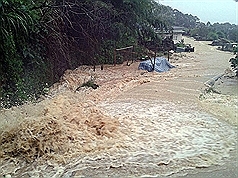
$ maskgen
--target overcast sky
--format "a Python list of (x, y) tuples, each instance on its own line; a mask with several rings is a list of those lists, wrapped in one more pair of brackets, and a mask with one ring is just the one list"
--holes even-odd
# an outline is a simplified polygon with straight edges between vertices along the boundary
[(209, 21), (212, 23), (218, 22), (221, 23), (227, 22), (238, 25), (238, 3), (233, 0), (155, 0), (161, 4), (169, 6), (182, 12), (186, 14), (186, 13), (191, 14), (198, 17), (200, 21), (205, 22), (205, 23)]

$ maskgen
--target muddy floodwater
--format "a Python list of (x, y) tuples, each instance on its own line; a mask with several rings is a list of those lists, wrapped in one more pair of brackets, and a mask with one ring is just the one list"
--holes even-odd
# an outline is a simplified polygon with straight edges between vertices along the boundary
[[(129, 66), (123, 64), (115, 66), (105, 66), (103, 72), (97, 68), (95, 72), (85, 66), (66, 73), (58, 83), (51, 87), (49, 96), (34, 104), (28, 104), (7, 110), (0, 111), (0, 132), (2, 137), (8, 130), (19, 131), (15, 128), (21, 128), (19, 134), (24, 131), (24, 122), (33, 121), (30, 126), (42, 129), (37, 122), (55, 123), (55, 128), (60, 128), (58, 132), (54, 132), (55, 136), (44, 141), (51, 144), (57, 137), (57, 143), (55, 147), (60, 148), (53, 156), (45, 156), (40, 152), (42, 156), (33, 161), (27, 162), (21, 157), (16, 158), (4, 156), (8, 151), (0, 149), (0, 172), (0, 176), (9, 175), (13, 177), (98, 177), (194, 177), (212, 177), (215, 171), (221, 171), (215, 174), (219, 177), (228, 172), (226, 177), (235, 178), (237, 174), (237, 137), (238, 83), (237, 78), (231, 77), (229, 59), (233, 57), (233, 53), (220, 51), (214, 47), (207, 44), (211, 42), (196, 41), (185, 37), (185, 43), (191, 43), (195, 48), (195, 53), (183, 53), (173, 54), (169, 62), (176, 67), (165, 73), (149, 73), (137, 69), (140, 62), (135, 62)], [(99, 86), (96, 90), (88, 88), (77, 89), (80, 84), (93, 77)], [(216, 76), (222, 76), (213, 83), (213, 87), (209, 88), (206, 84), (211, 83)], [(28, 150), (27, 154), (34, 154)]]

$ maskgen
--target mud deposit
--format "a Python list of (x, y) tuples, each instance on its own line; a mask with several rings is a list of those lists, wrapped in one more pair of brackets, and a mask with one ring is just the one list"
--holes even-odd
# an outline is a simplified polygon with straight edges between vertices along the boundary
[[(102, 177), (174, 177), (185, 176), (191, 169), (196, 173), (212, 167), (217, 170), (229, 165), (226, 169), (230, 170), (229, 166), (234, 166), (237, 162), (237, 117), (238, 99), (235, 80), (224, 80), (215, 86), (222, 93), (204, 92), (207, 87), (203, 84), (211, 78), (224, 72), (229, 66), (228, 60), (234, 55), (230, 53), (218, 51), (206, 42), (196, 42), (191, 39), (185, 38), (186, 42), (195, 46), (195, 53), (185, 53), (173, 55), (170, 62), (177, 67), (166, 73), (150, 73), (136, 69), (140, 62), (136, 62), (129, 66), (125, 64), (114, 66), (104, 66), (103, 72), (97, 67), (94, 73), (91, 68), (83, 67), (70, 71), (66, 71), (60, 81), (50, 88), (50, 94), (37, 103), (0, 111), (0, 178), (4, 175), (11, 175), (11, 177), (51, 177), (55, 178), (62, 177)], [(100, 86), (95, 90), (79, 86), (92, 79)]]

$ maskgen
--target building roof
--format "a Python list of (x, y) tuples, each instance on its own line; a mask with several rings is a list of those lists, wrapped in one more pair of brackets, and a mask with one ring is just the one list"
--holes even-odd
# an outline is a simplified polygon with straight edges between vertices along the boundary
[(184, 33), (184, 27), (176, 26), (171, 27), (173, 28), (173, 33)]
[[(175, 26), (171, 27), (173, 28), (172, 32), (174, 33), (178, 33), (176, 34), (180, 33), (184, 33), (184, 29), (183, 31), (184, 27)], [(161, 31), (157, 29), (155, 29), (155, 32), (161, 34), (170, 34), (170, 31)]]

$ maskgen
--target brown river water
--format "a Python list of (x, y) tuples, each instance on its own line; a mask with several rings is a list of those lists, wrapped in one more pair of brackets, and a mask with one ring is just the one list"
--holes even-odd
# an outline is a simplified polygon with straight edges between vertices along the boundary
[[(137, 69), (139, 61), (129, 65), (105, 66), (102, 72), (98, 67), (94, 73), (90, 68), (82, 66), (72, 71), (67, 71), (60, 81), (51, 87), (49, 95), (37, 103), (32, 103), (6, 110), (0, 111), (0, 136), (6, 139), (0, 147), (0, 177), (6, 175), (13, 177), (130, 177), (184, 177), (191, 171), (195, 173), (212, 168), (221, 169), (226, 163), (237, 164), (237, 132), (238, 84), (236, 79), (230, 78), (229, 59), (233, 57), (232, 53), (219, 51), (207, 42), (194, 41), (189, 38), (185, 38), (185, 42), (195, 46), (195, 53), (188, 53), (174, 54), (170, 61), (176, 68), (164, 73), (149, 73)], [(77, 91), (78, 86), (90, 78), (94, 78), (99, 87), (96, 91), (90, 88), (81, 88)], [(214, 90), (219, 93), (210, 92), (204, 84), (212, 82), (215, 77), (225, 73), (214, 85)], [(13, 156), (13, 152), (20, 152)]]

